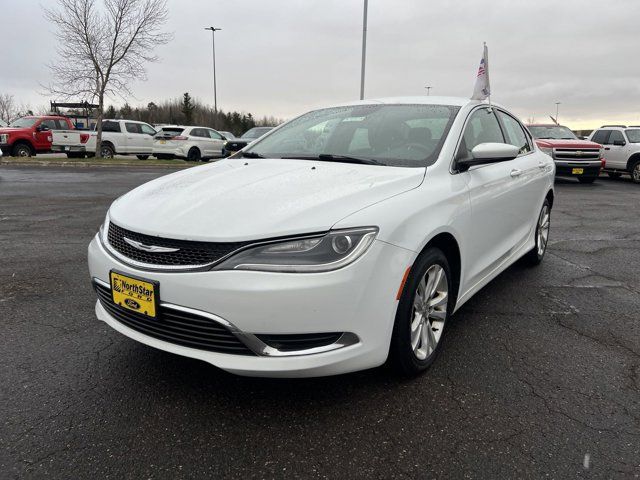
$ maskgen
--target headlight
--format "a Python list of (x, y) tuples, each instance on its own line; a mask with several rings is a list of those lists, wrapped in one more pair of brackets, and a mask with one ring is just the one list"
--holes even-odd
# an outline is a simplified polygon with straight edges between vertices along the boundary
[(539, 147), (540, 150), (544, 153), (552, 157), (553, 159), (553, 148), (543, 147)]
[(103, 244), (107, 243), (108, 232), (109, 228), (109, 223), (110, 221), (108, 211), (105, 217), (105, 219), (102, 225), (100, 226), (99, 231), (99, 237)]
[(332, 271), (350, 264), (363, 255), (373, 242), (378, 232), (377, 226), (352, 229), (336, 230), (320, 236), (313, 236), (269, 243), (247, 249), (231, 257), (215, 267), (214, 270), (248, 270), (274, 272), (309, 273)]

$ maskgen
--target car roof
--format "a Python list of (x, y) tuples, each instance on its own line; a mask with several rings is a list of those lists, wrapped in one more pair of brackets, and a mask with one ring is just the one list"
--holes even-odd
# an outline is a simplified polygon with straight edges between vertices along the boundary
[(551, 124), (533, 123), (529, 124), (524, 124), (528, 127), (560, 127), (569, 128), (564, 125)]
[[(355, 101), (333, 105), (335, 106), (369, 105), (380, 104), (400, 104), (413, 105), (417, 104), (426, 105), (447, 105), (463, 107), (467, 105), (478, 105), (483, 104), (488, 105), (488, 102), (480, 101), (462, 97), (444, 96), (404, 96), (400, 97), (388, 97)], [(495, 106), (503, 108), (501, 105), (493, 103)]]

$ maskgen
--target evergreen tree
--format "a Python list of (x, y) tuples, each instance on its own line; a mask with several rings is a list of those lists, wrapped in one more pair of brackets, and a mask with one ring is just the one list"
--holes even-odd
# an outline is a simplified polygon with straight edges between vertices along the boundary
[(182, 107), (181, 111), (184, 115), (186, 125), (191, 125), (193, 121), (193, 114), (195, 107), (191, 98), (188, 92), (185, 92), (183, 96)]
[(111, 105), (106, 109), (105, 114), (105, 118), (110, 119), (115, 119), (117, 114), (116, 110), (113, 105)]

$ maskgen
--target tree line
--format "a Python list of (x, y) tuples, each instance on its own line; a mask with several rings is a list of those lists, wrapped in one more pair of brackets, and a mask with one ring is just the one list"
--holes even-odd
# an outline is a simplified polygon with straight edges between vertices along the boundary
[(105, 109), (104, 118), (129, 119), (142, 121), (152, 124), (174, 124), (192, 126), (203, 126), (222, 131), (228, 131), (237, 136), (256, 126), (276, 126), (284, 120), (271, 116), (265, 116), (261, 118), (255, 118), (252, 114), (247, 112), (215, 110), (210, 106), (204, 104), (192, 98), (187, 91), (179, 98), (157, 102), (150, 102), (145, 106), (137, 106), (133, 107), (126, 102), (120, 109), (110, 105)]

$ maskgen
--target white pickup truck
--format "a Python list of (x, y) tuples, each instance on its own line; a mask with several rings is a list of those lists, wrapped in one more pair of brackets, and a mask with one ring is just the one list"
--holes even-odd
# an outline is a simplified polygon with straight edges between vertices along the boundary
[[(135, 155), (141, 159), (146, 159), (152, 154), (154, 138), (156, 131), (152, 126), (146, 123), (132, 120), (103, 120), (102, 124), (103, 128), (101, 154), (102, 158), (111, 158), (115, 155)], [(52, 151), (66, 153), (69, 158), (80, 158), (95, 155), (97, 131), (72, 130), (53, 131), (52, 140)]]

